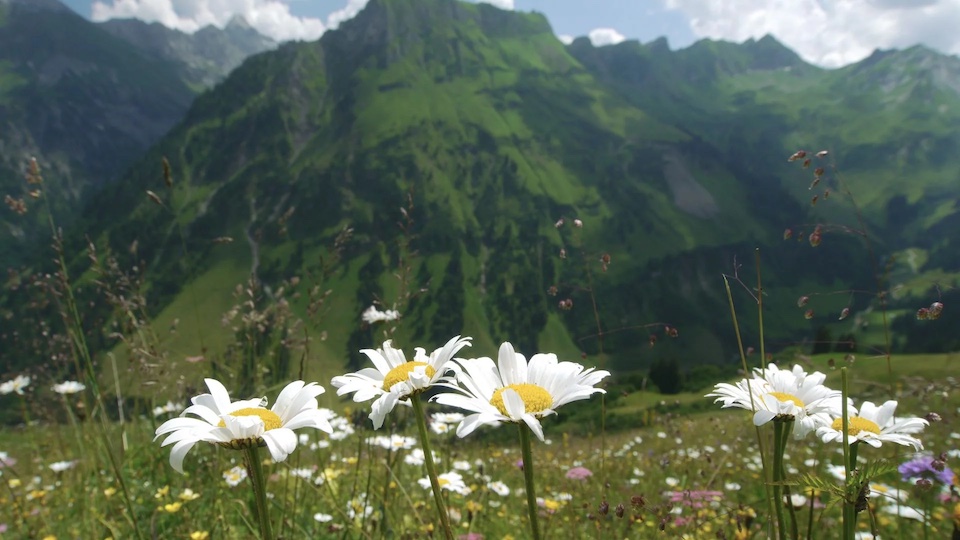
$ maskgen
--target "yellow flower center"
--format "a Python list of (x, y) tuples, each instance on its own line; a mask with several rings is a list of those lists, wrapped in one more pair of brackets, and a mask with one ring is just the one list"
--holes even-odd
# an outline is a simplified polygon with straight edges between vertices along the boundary
[(433, 367), (424, 362), (411, 361), (400, 365), (390, 370), (385, 377), (383, 385), (383, 390), (388, 391), (396, 384), (408, 380), (409, 376), (417, 367), (426, 366), (425, 373), (428, 377), (432, 378), (436, 372)]
[[(856, 416), (853, 416), (848, 419), (848, 434), (855, 436), (864, 431), (880, 435), (881, 431), (880, 425), (870, 420)], [(831, 428), (840, 432), (842, 429), (842, 418), (838, 418), (833, 421)]]
[(508, 415), (503, 399), (502, 392), (507, 389), (512, 389), (518, 394), (524, 403), (526, 413), (538, 413), (550, 408), (553, 403), (552, 397), (547, 390), (540, 386), (535, 384), (525, 383), (520, 384), (512, 384), (496, 390), (491, 398), (490, 403), (496, 407), (503, 415)]
[(777, 392), (770, 392), (769, 394), (781, 402), (791, 402), (802, 409), (805, 405), (800, 399), (793, 395), (787, 393)]
[[(263, 421), (265, 430), (267, 431), (279, 428), (282, 424), (280, 417), (271, 410), (260, 408), (242, 408), (229, 414), (234, 417), (247, 416), (257, 416)], [(222, 419), (219, 424), (219, 427), (225, 427), (225, 423)]]
[(449, 480), (445, 478), (438, 478), (438, 484), (441, 488), (442, 487), (446, 485), (449, 484)]

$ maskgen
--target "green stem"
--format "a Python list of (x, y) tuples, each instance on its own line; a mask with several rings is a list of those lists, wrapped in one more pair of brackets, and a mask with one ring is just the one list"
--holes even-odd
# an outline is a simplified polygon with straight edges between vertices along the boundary
[(855, 467), (856, 449), (849, 446), (849, 426), (847, 368), (841, 367), (841, 417), (842, 441), (845, 470), (845, 495), (843, 503), (843, 540), (853, 540), (855, 536), (856, 520), (855, 502), (859, 493), (851, 494), (851, 486), (853, 482), (853, 476), (852, 472)]
[(783, 439), (785, 436), (785, 422), (775, 419), (774, 422), (774, 442), (773, 465), (773, 502), (775, 509), (777, 524), (777, 532), (779, 540), (786, 540), (786, 529), (783, 509), (784, 505), (783, 496), (783, 453), (784, 448)]
[(431, 485), (434, 498), (440, 517), (445, 536), (448, 540), (452, 540), (454, 537), (449, 521), (449, 516), (442, 496), (438, 478), (428, 438), (425, 413), (423, 407), (419, 394), (415, 393), (410, 397), (417, 419), (418, 431), (420, 436), (422, 449), (424, 453), (424, 462), (426, 466)]
[[(799, 540), (799, 533), (796, 512), (792, 500), (792, 493), (789, 485), (784, 485), (784, 496), (787, 502), (787, 507), (790, 520), (790, 536), (795, 540)], [(793, 429), (794, 424), (794, 420), (787, 420), (783, 422), (783, 431), (781, 439), (781, 446), (778, 450), (781, 456), (785, 455), (786, 447)], [(782, 468), (780, 472), (781, 480), (785, 482), (786, 476), (785, 464), (781, 458), (781, 466)]]
[(526, 425), (521, 423), (519, 427), (522, 451), (522, 459), (528, 508), (532, 538), (535, 540), (541, 540), (538, 522), (538, 509), (535, 490), (533, 465), (530, 435), (530, 430)]
[(258, 447), (250, 445), (244, 449), (245, 460), (248, 472), (253, 486), (255, 497), (255, 504), (254, 509), (259, 523), (260, 533), (262, 540), (274, 540), (274, 538), (269, 518), (264, 475)]

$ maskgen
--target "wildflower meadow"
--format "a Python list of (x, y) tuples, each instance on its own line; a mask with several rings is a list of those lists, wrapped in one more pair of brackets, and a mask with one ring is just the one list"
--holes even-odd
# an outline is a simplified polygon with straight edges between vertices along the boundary
[[(12, 420), (0, 432), (0, 537), (49, 539), (246, 538), (442, 538), (449, 540), (576, 538), (864, 539), (960, 538), (960, 498), (957, 474), (960, 405), (957, 354), (894, 356), (882, 351), (874, 356), (801, 355), (794, 350), (767, 352), (761, 332), (757, 350), (744, 344), (738, 321), (757, 316), (763, 329), (762, 253), (757, 255), (756, 282), (746, 286), (742, 268), (734, 277), (718, 269), (715, 287), (729, 298), (730, 340), (740, 344), (738, 374), (700, 389), (667, 396), (628, 384), (599, 354), (564, 359), (551, 351), (519, 350), (520, 335), (493, 348), (478, 346), (470, 335), (453, 335), (444, 343), (419, 343), (396, 332), (404, 323), (404, 287), (398, 287), (397, 302), (380, 302), (359, 313), (333, 313), (369, 326), (377, 339), (360, 347), (363, 363), (307, 381), (294, 359), (283, 364), (253, 343), (254, 329), (279, 313), (281, 301), (267, 308), (245, 299), (224, 319), (236, 325), (242, 368), (231, 369), (200, 357), (186, 360), (191, 368), (178, 385), (146, 388), (150, 401), (125, 401), (123, 384), (111, 354), (94, 359), (77, 315), (76, 288), (109, 274), (109, 264), (75, 279), (69, 275), (63, 243), (55, 242), (59, 273), (52, 278), (70, 354), (70, 369), (14, 373), (0, 384), (0, 394)], [(134, 316), (125, 347), (155, 348), (149, 324)], [(945, 308), (938, 300), (917, 315), (934, 321)], [(631, 409), (611, 408), (617, 396), (640, 396)], [(797, 152), (791, 159), (805, 164), (828, 155)], [(667, 338), (683, 339), (675, 325), (656, 324)], [(130, 296), (113, 295), (118, 307), (140, 309)], [(815, 247), (829, 230), (818, 225), (807, 238)], [(555, 227), (589, 227), (579, 219), (560, 219)], [(239, 285), (237, 297), (252, 299), (256, 285)], [(604, 272), (611, 259), (596, 257)], [(310, 295), (322, 304), (325, 292)]]

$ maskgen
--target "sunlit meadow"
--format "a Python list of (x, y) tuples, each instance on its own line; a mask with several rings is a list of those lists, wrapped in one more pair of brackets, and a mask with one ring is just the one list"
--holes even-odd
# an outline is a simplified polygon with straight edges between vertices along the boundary
[[(260, 357), (265, 348), (250, 345), (248, 329), (281, 314), (253, 303), (255, 285), (237, 288), (240, 301), (224, 318), (236, 322), (241, 356), (251, 369), (219, 380), (213, 364), (208, 377), (158, 389), (150, 402), (125, 403), (117, 373), (98, 374), (76, 324), (71, 282), (60, 251), (61, 268), (50, 289), (59, 291), (75, 366), (67, 380), (48, 370), (12, 375), (0, 385), (3, 403), (18, 420), (0, 431), (0, 535), (15, 538), (451, 538), (463, 539), (578, 538), (956, 538), (960, 524), (956, 474), (960, 440), (957, 368), (960, 355), (814, 357), (743, 349), (741, 377), (670, 397), (637, 387), (604, 370), (604, 357), (560, 358), (548, 351), (515, 350), (508, 342), (492, 349), (473, 344), (468, 336), (452, 336), (446, 344), (393, 342), (407, 300), (400, 286), (396, 302), (345, 316), (376, 329), (377, 341), (362, 345), (366, 363), (310, 381), (268, 375), (279, 366)], [(740, 338), (735, 321), (762, 314), (761, 295), (731, 298), (731, 340)], [(148, 350), (152, 344), (146, 323), (133, 324), (126, 346)], [(666, 337), (677, 337), (676, 327), (654, 324)], [(944, 306), (934, 304), (921, 317), (935, 319)], [(556, 227), (584, 227), (580, 220), (559, 220)], [(113, 299), (133, 312), (141, 307), (116, 295)], [(149, 350), (151, 362), (164, 362), (162, 351)], [(819, 226), (809, 242), (821, 242)]]

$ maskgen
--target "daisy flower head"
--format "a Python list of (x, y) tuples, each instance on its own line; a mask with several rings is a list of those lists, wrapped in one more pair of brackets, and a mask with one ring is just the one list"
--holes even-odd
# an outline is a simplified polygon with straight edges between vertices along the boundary
[(170, 457), (171, 467), (183, 474), (183, 458), (197, 442), (203, 441), (234, 449), (244, 449), (255, 445), (267, 447), (274, 461), (282, 461), (296, 449), (298, 439), (293, 430), (308, 427), (331, 433), (332, 429), (324, 414), (318, 408), (316, 397), (324, 392), (324, 388), (316, 383), (292, 382), (281, 391), (272, 407), (266, 408), (267, 398), (232, 401), (223, 384), (214, 379), (204, 379), (210, 393), (202, 394), (191, 399), (192, 404), (179, 417), (168, 420), (156, 429), (156, 438), (167, 435), (161, 446), (173, 445)]
[[(894, 416), (898, 402), (890, 399), (878, 407), (874, 403), (867, 401), (863, 402), (858, 412), (848, 418), (848, 441), (851, 445), (856, 442), (864, 442), (878, 449), (884, 441), (912, 447), (918, 451), (924, 449), (921, 441), (912, 435), (923, 430), (929, 423), (924, 419), (915, 417), (902, 418), (898, 420)], [(819, 427), (816, 434), (825, 442), (842, 442), (843, 438), (842, 425), (842, 418), (836, 417), (831, 424)]]
[(462, 420), (457, 429), (458, 437), (464, 437), (482, 425), (495, 425), (506, 422), (527, 424), (540, 440), (544, 441), (540, 418), (555, 413), (555, 409), (570, 402), (588, 398), (595, 393), (606, 393), (603, 389), (595, 387), (609, 372), (592, 368), (586, 369), (580, 364), (559, 360), (554, 353), (532, 355), (529, 362), (522, 354), (516, 353), (510, 342), (504, 342), (500, 347), (496, 364), (488, 357), (457, 361), (457, 381), (463, 386), (445, 385), (457, 391), (439, 394), (433, 400), (439, 403), (474, 412)]
[(361, 350), (374, 364), (374, 368), (364, 368), (357, 372), (335, 377), (331, 380), (331, 384), (338, 388), (337, 395), (341, 396), (352, 393), (354, 402), (363, 402), (376, 398), (371, 408), (370, 417), (376, 430), (382, 427), (385, 417), (399, 403), (409, 404), (409, 396), (425, 391), (429, 387), (446, 379), (445, 374), (448, 370), (448, 363), (459, 350), (470, 345), (471, 338), (455, 336), (442, 347), (436, 350), (428, 356), (423, 348), (416, 348), (415, 358), (408, 362), (402, 350), (394, 348), (391, 340), (385, 341), (381, 349), (365, 349)]
[(19, 395), (24, 395), (24, 389), (31, 384), (31, 379), (29, 376), (17, 375), (13, 380), (3, 382), (0, 386), (0, 394), (7, 395), (5, 394), (16, 393)]
[[(454, 471), (438, 474), (438, 482), (441, 490), (445, 490), (454, 492), (464, 496), (468, 495), (472, 492), (471, 488), (467, 486), (461, 474)], [(424, 489), (431, 489), (431, 483), (429, 478), (422, 478), (417, 481)]]
[(62, 395), (73, 394), (81, 392), (86, 388), (84, 384), (76, 381), (64, 381), (66, 382), (59, 383), (52, 386), (52, 390), (57, 393)]
[(715, 403), (722, 403), (722, 408), (736, 407), (755, 411), (753, 421), (758, 427), (775, 419), (789, 419), (795, 421), (793, 431), (795, 438), (801, 438), (809, 432), (829, 423), (832, 417), (840, 414), (842, 404), (840, 391), (832, 390), (822, 384), (827, 376), (819, 371), (808, 375), (798, 364), (790, 370), (782, 370), (772, 363), (764, 370), (756, 367), (753, 378), (741, 380), (735, 384), (721, 383), (715, 385), (715, 390), (704, 397), (715, 397)]

